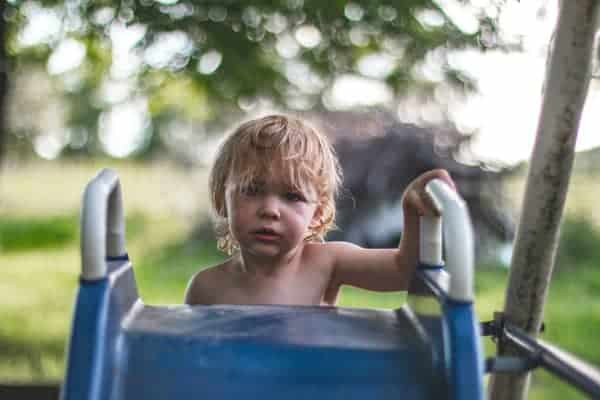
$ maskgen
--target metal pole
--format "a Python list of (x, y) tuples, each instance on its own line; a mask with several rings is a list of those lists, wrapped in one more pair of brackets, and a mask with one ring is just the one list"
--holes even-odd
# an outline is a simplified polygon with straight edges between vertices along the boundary
[[(575, 140), (591, 74), (591, 64), (599, 3), (597, 0), (570, 0), (559, 2), (559, 16), (547, 66), (544, 94), (534, 149), (529, 169), (521, 217), (516, 237), (504, 309), (507, 321), (535, 337), (539, 333), (547, 290), (552, 273), (560, 223), (574, 156)], [(516, 400), (525, 398), (528, 390), (529, 373), (507, 375), (495, 374), (490, 381), (490, 400)], [(498, 355), (516, 355), (515, 349), (501, 339), (498, 344)]]
[(600, 372), (592, 366), (572, 355), (547, 343), (530, 337), (521, 330), (506, 323), (503, 335), (508, 343), (516, 349), (523, 353), (536, 365), (544, 368), (566, 382), (580, 390), (592, 398), (596, 399), (600, 399)]

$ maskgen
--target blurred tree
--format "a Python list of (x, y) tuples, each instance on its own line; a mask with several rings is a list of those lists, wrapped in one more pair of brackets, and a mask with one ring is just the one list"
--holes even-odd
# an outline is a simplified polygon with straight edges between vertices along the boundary
[[(5, 44), (17, 73), (43, 68), (48, 69), (50, 82), (64, 97), (67, 131), (48, 138), (49, 132), (37, 132), (30, 126), (14, 136), (33, 143), (52, 143), (71, 152), (98, 151), (100, 141), (106, 146), (107, 137), (97, 137), (96, 132), (108, 131), (116, 123), (121, 130), (136, 128), (144, 134), (128, 145), (147, 151), (161, 144), (185, 143), (189, 148), (189, 134), (205, 132), (210, 125), (243, 113), (265, 102), (290, 109), (320, 109), (328, 107), (326, 94), (340, 75), (351, 74), (385, 83), (398, 98), (416, 93), (431, 97), (437, 87), (443, 86), (461, 91), (474, 89), (472, 80), (448, 62), (447, 54), (455, 50), (471, 48), (509, 48), (500, 40), (494, 18), (504, 0), (491, 0), (490, 4), (477, 6), (468, 1), (450, 1), (443, 8), (434, 0), (388, 1), (255, 0), (251, 2), (230, 0), (183, 1), (171, 0), (106, 0), (93, 2), (84, 0), (9, 0), (3, 14), (7, 29)], [(435, 64), (438, 74), (423, 73), (423, 66)], [(19, 88), (14, 88), (15, 97), (23, 94)]]
[[(0, 18), (0, 23), (0, 96), (0, 164), (2, 163), (5, 151), (5, 139), (6, 133), (5, 118), (5, 106), (8, 88), (8, 59), (6, 55), (6, 50), (3, 39), (5, 37), (6, 25), (4, 18)], [(0, 16), (5, 14), (6, 6), (6, 2), (0, 2)]]

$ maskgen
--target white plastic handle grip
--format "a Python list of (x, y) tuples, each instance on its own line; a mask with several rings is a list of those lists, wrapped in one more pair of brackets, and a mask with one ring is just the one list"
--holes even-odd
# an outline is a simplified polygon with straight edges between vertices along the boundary
[(126, 253), (125, 246), (125, 228), (120, 185), (118, 176), (113, 170), (103, 169), (89, 182), (84, 191), (81, 215), (81, 237), (82, 279), (87, 280), (101, 279), (107, 275), (106, 263), (106, 257), (122, 256)]
[[(443, 243), (445, 251), (445, 267), (450, 276), (450, 285), (448, 294), (451, 299), (461, 301), (473, 301), (473, 293), (474, 248), (472, 227), (466, 203), (460, 197), (457, 192), (452, 189), (444, 182), (438, 179), (434, 179), (427, 184), (425, 189), (442, 215), (443, 225), (439, 217), (421, 217), (421, 239), (423, 243), (421, 247), (421, 262), (434, 265), (442, 259), (442, 230), (443, 232)], [(441, 265), (443, 261), (436, 264)]]
[(420, 219), (420, 260), (421, 264), (433, 266), (440, 266), (444, 264), (442, 253), (442, 218), (435, 216), (422, 216)]

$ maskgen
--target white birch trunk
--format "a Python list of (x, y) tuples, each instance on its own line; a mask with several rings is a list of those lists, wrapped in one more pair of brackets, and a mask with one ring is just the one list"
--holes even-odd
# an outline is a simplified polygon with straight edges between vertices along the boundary
[[(542, 319), (545, 300), (552, 272), (560, 224), (573, 161), (576, 136), (591, 74), (597, 14), (600, 0), (569, 0), (559, 2), (559, 16), (547, 65), (542, 107), (538, 124), (537, 136), (529, 169), (522, 210), (516, 237), (504, 310), (507, 320), (534, 336), (538, 334)], [(495, 374), (490, 381), (489, 390), (491, 400), (514, 400), (526, 398), (530, 374)], [(513, 350), (500, 341), (498, 348), (498, 355), (511, 355)]]

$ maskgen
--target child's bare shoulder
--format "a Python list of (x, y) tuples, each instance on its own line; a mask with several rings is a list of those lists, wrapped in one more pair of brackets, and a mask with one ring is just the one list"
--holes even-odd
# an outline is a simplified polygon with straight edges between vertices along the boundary
[(335, 254), (346, 251), (352, 251), (360, 248), (361, 247), (349, 242), (337, 241), (332, 241), (330, 242), (322, 242), (320, 243), (316, 242), (307, 244), (306, 248), (311, 255), (316, 255), (322, 257), (329, 257), (333, 258), (337, 255)]
[(229, 260), (211, 267), (202, 269), (193, 275), (188, 284), (185, 294), (185, 303), (190, 305), (197, 304), (209, 304), (213, 302), (214, 294), (217, 291), (221, 288), (223, 280), (222, 276), (226, 273), (226, 270), (230, 262)]
[(333, 267), (336, 262), (340, 257), (341, 254), (354, 251), (361, 248), (360, 247), (348, 242), (337, 241), (333, 242), (316, 242), (308, 243), (305, 247), (306, 262), (312, 265), (317, 264), (323, 266), (328, 266)]

